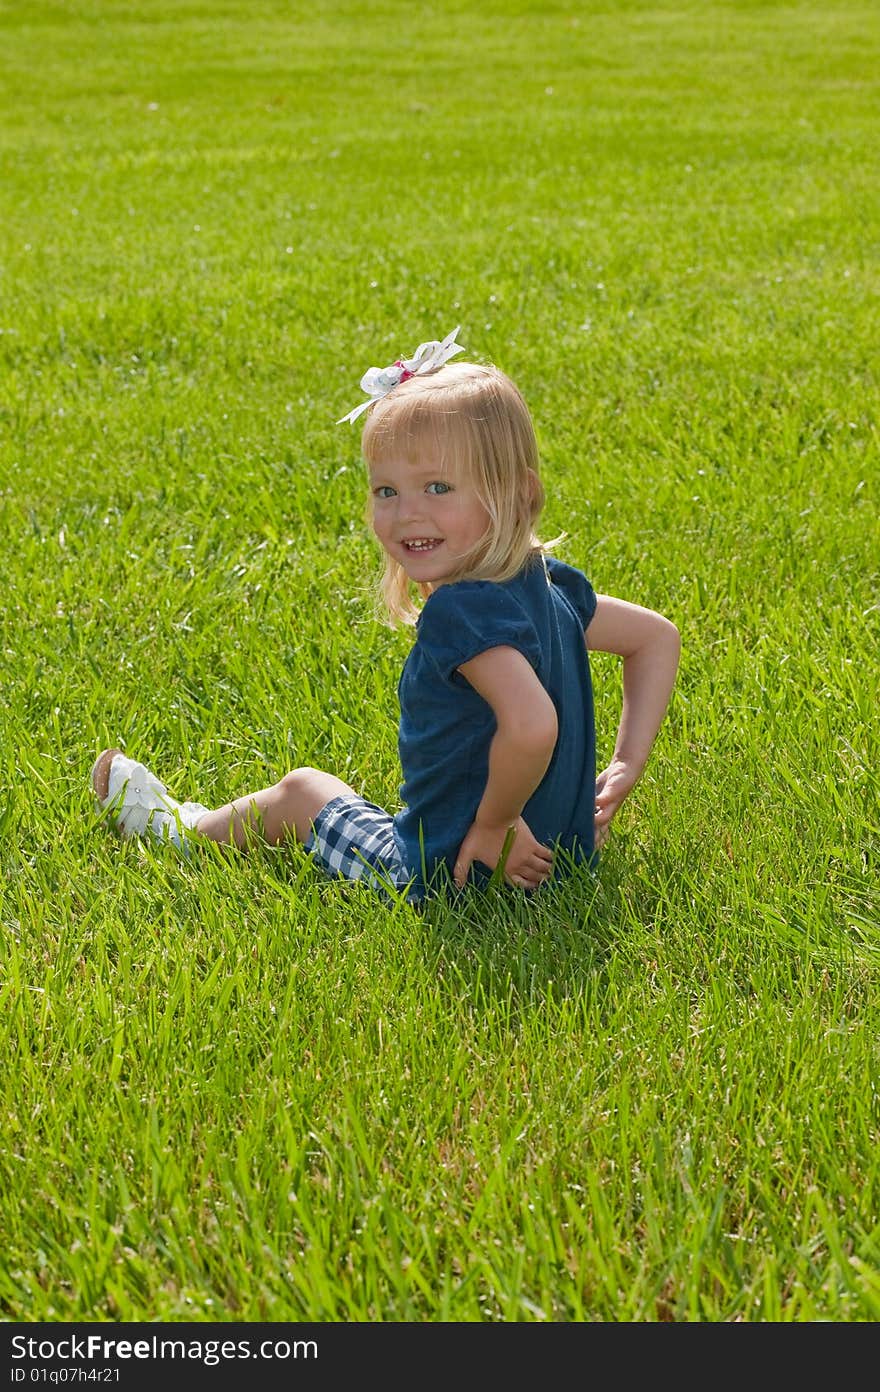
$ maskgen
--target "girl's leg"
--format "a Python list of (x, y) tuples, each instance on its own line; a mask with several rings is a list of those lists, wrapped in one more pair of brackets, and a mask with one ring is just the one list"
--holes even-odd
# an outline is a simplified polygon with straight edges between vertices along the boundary
[(300, 842), (305, 842), (311, 833), (312, 823), (322, 808), (331, 800), (341, 795), (354, 795), (354, 789), (333, 775), (307, 766), (288, 773), (275, 785), (252, 794), (245, 795), (201, 816), (194, 829), (201, 835), (218, 842), (233, 843), (242, 849), (257, 837), (276, 845), (292, 835)]
[(107, 749), (97, 758), (92, 771), (92, 787), (101, 806), (112, 809), (113, 821), (122, 835), (168, 837), (179, 844), (178, 822), (212, 840), (246, 847), (252, 840), (262, 838), (276, 845), (291, 835), (303, 843), (310, 835), (313, 820), (330, 799), (355, 793), (349, 785), (332, 775), (306, 766), (288, 773), (276, 785), (244, 796), (213, 811), (195, 803), (178, 803), (150, 771), (115, 749)]

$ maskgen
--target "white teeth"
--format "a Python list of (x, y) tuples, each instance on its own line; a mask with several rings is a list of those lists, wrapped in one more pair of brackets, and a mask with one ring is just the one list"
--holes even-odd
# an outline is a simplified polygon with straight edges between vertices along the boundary
[(404, 544), (408, 550), (414, 551), (431, 549), (439, 543), (438, 539), (416, 539), (404, 542)]

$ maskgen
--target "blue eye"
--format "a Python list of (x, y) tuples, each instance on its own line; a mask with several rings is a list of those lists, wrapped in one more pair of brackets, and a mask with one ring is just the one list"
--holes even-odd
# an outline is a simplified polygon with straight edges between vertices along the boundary
[(435, 492), (438, 494), (444, 494), (450, 491), (449, 485), (441, 481), (436, 481), (428, 484), (426, 491), (430, 493)]
[(380, 499), (385, 499), (394, 496), (395, 491), (392, 487), (383, 485), (374, 489), (374, 496)]

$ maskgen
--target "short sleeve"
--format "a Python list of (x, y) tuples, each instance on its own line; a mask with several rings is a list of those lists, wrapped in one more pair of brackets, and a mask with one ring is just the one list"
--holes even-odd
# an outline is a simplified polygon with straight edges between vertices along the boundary
[(498, 646), (509, 646), (521, 652), (533, 667), (537, 669), (540, 659), (540, 644), (535, 626), (522, 606), (503, 584), (486, 581), (462, 581), (439, 587), (428, 599), (418, 621), (418, 644), (444, 680), (451, 680), (458, 667), (485, 651)]
[(597, 597), (590, 582), (581, 571), (564, 563), (553, 557), (547, 557), (548, 572), (552, 584), (556, 586), (569, 602), (576, 614), (582, 626), (586, 630), (594, 615), (597, 603)]

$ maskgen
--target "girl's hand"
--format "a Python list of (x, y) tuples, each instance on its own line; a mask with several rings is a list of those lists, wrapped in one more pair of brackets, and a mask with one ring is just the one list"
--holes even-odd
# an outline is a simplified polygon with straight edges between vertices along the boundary
[[(524, 820), (520, 816), (515, 823), (516, 831), (504, 871), (504, 877), (509, 883), (532, 890), (548, 879), (552, 871), (552, 852), (536, 840)], [(460, 890), (466, 883), (471, 865), (477, 860), (493, 871), (498, 864), (509, 826), (491, 827), (474, 821), (461, 845), (454, 866), (454, 883)]]
[(611, 821), (637, 782), (641, 772), (624, 761), (615, 759), (596, 778), (596, 790), (594, 831), (595, 845), (598, 850), (607, 842)]

